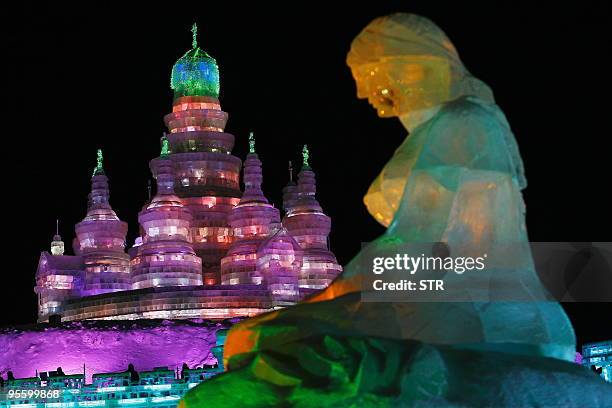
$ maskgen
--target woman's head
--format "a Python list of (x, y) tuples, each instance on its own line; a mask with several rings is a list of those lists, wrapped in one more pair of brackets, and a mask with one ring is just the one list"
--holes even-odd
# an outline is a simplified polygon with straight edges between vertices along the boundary
[(455, 48), (443, 31), (428, 19), (414, 14), (398, 13), (375, 19), (354, 39), (347, 57), (347, 61), (357, 85), (358, 98), (366, 98), (382, 117), (401, 116), (421, 110), (426, 110), (463, 95), (473, 95), (487, 101), (493, 102), (492, 93), (486, 84), (471, 76), (462, 63)]

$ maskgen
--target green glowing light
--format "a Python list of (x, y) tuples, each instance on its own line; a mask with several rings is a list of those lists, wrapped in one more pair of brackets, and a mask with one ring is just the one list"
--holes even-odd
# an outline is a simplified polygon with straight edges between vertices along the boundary
[(193, 35), (192, 44), (192, 49), (183, 55), (174, 65), (172, 69), (171, 80), (171, 87), (175, 92), (175, 97), (186, 96), (207, 96), (218, 97), (220, 88), (219, 72), (216, 60), (198, 47), (197, 40), (197, 25), (194, 23), (191, 30)]
[(97, 152), (97, 164), (93, 172), (93, 176), (100, 175), (104, 175), (103, 162), (103, 156), (102, 149), (98, 149)]
[(255, 153), (255, 137), (253, 132), (250, 132), (249, 135), (249, 153)]
[(302, 157), (303, 161), (302, 166), (303, 169), (310, 169), (309, 160), (310, 154), (307, 145), (304, 145), (302, 151)]
[(165, 134), (164, 134), (161, 139), (161, 150), (160, 157), (165, 158), (170, 154), (169, 143), (169, 142)]
[(192, 48), (194, 49), (198, 48), (197, 45), (197, 23), (194, 22), (194, 23), (191, 30), (193, 39), (192, 40)]

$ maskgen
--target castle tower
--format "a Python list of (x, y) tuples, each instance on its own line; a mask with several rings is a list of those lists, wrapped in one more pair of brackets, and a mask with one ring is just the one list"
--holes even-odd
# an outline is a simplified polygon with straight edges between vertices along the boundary
[(109, 201), (108, 179), (104, 173), (102, 150), (98, 148), (97, 157), (97, 164), (91, 180), (92, 187), (88, 199), (88, 209), (86, 217), (75, 226), (76, 238), (73, 245), (75, 253), (83, 257), (85, 274), (83, 290), (83, 296), (131, 289), (129, 256), (125, 252), (125, 242), (128, 225), (119, 219), (111, 207)]
[(283, 225), (295, 239), (303, 250), (303, 263), (300, 273), (299, 286), (304, 288), (321, 289), (327, 287), (342, 270), (333, 253), (329, 250), (327, 241), (331, 228), (331, 219), (323, 211), (315, 197), (316, 189), (315, 175), (309, 164), (309, 152), (306, 145), (303, 149), (303, 164), (299, 174), (297, 188), (298, 192), (297, 200), (292, 204), (283, 220)]
[(303, 261), (303, 252), (298, 243), (284, 227), (282, 227), (259, 245), (256, 254), (256, 265), (257, 271), (263, 278), (263, 282), (270, 293), (274, 306), (288, 306), (296, 303), (304, 296), (300, 296), (299, 281), (300, 273)]
[(249, 138), (249, 152), (244, 162), (244, 177), (245, 191), (238, 205), (230, 211), (228, 219), (235, 240), (227, 254), (221, 261), (221, 283), (225, 285), (244, 284), (258, 284), (262, 283), (262, 277), (256, 266), (256, 256), (259, 246), (267, 237), (280, 228), (280, 215), (279, 210), (270, 204), (261, 190), (262, 176), (261, 162), (255, 150), (255, 141), (252, 132)]
[(41, 254), (36, 274), (36, 284), (34, 291), (38, 296), (38, 309), (39, 321), (46, 321), (50, 315), (61, 313), (62, 304), (68, 299), (81, 296), (81, 292), (83, 288), (83, 259), (79, 256), (70, 256), (64, 255), (64, 244), (59, 233), (59, 221), (56, 221), (56, 232), (51, 243), (51, 253), (45, 251)]
[(168, 137), (171, 153), (169, 157), (173, 164), (175, 179), (175, 190), (177, 195), (194, 216), (191, 231), (194, 249), (202, 261), (205, 284), (220, 284), (219, 260), (224, 256), (233, 240), (227, 217), (230, 210), (238, 203), (241, 196), (239, 185), (239, 177), (241, 160), (230, 153), (234, 145), (234, 135), (223, 132), (229, 115), (221, 109), (218, 97), (220, 88), (218, 65), (214, 58), (198, 47), (196, 27), (194, 23), (192, 48), (177, 61), (172, 69), (171, 86), (174, 91), (174, 99), (172, 113), (166, 115), (164, 119), (169, 131)]
[(168, 140), (162, 137), (162, 149), (160, 157), (151, 160), (150, 167), (157, 184), (157, 193), (139, 214), (138, 218), (141, 227), (142, 237), (142, 245), (137, 247), (136, 255), (132, 260), (132, 289), (154, 287), (203, 285), (201, 259), (197, 257), (191, 243), (190, 229), (193, 218), (191, 213), (174, 193), (174, 179), (172, 165), (169, 155)]

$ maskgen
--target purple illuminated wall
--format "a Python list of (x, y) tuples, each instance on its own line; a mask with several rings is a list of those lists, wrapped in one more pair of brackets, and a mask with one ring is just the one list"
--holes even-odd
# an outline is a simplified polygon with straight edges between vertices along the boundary
[(155, 367), (166, 366), (174, 370), (185, 362), (191, 367), (217, 363), (211, 351), (216, 343), (216, 331), (230, 326), (231, 322), (213, 323), (200, 321), (170, 320), (151, 320), (149, 321), (115, 322), (89, 321), (64, 323), (56, 327), (46, 325), (6, 329), (0, 329), (0, 373), (6, 378), (6, 371), (12, 371), (16, 378), (33, 377), (37, 371), (54, 371), (60, 365), (66, 374), (81, 374), (85, 363), (87, 380), (91, 382), (91, 374), (124, 371), (131, 362), (138, 371), (150, 370)]

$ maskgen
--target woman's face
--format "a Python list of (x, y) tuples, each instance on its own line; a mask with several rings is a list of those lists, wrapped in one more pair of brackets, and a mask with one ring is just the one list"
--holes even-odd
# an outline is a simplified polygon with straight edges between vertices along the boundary
[(380, 117), (386, 117), (399, 116), (417, 110), (426, 109), (437, 105), (448, 99), (450, 88), (450, 68), (448, 62), (442, 58), (427, 56), (402, 56), (398, 57), (386, 57), (377, 62), (364, 64), (351, 68), (357, 85), (357, 94), (359, 98), (368, 99), (369, 103), (376, 109)]

